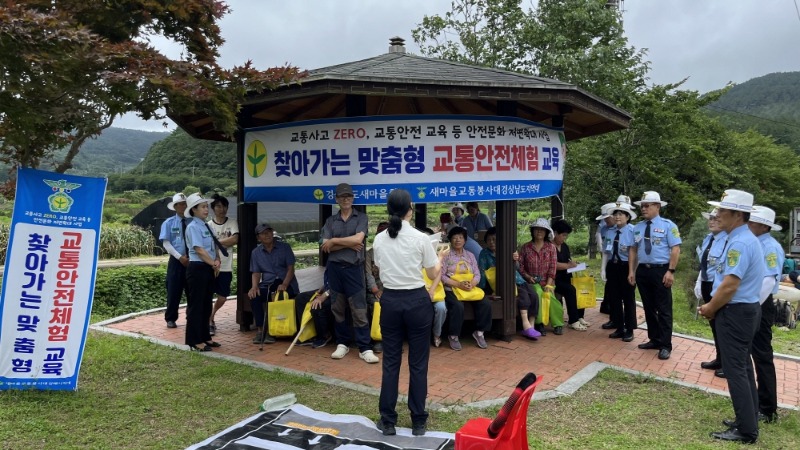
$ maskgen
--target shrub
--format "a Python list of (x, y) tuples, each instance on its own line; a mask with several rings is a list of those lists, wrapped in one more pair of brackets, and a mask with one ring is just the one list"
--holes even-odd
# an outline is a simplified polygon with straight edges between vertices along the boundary
[(101, 269), (97, 273), (92, 313), (105, 317), (111, 317), (166, 306), (166, 287), (165, 282), (166, 266), (162, 265), (157, 267), (135, 266)]

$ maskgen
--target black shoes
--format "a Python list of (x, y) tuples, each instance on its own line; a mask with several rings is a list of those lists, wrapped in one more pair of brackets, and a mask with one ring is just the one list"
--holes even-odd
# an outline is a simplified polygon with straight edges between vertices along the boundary
[(417, 436), (421, 436), (425, 435), (426, 431), (426, 424), (422, 423), (424, 424), (414, 424), (412, 427), (412, 435)]
[(721, 378), (726, 378), (724, 371), (721, 368), (716, 370), (715, 369), (714, 374), (715, 376)]
[(670, 358), (671, 354), (671, 351), (665, 348), (661, 348), (658, 354), (658, 359), (662, 360), (666, 360)]
[[(386, 424), (383, 423), (382, 419), (379, 419), (376, 423), (376, 427), (381, 431), (384, 436), (389, 436), (396, 435), (396, 430), (394, 425)], [(423, 429), (423, 433), (424, 435), (424, 431)]]
[(167, 328), (177, 328), (177, 325), (175, 321), (167, 321)]
[(625, 333), (621, 331), (617, 330), (609, 335), (609, 338), (614, 339), (620, 339), (624, 337), (625, 335)]
[(632, 342), (634, 338), (633, 332), (626, 332), (622, 339), (623, 342)]
[(535, 324), (534, 327), (541, 335), (542, 336), (546, 336), (546, 333), (545, 328), (543, 324)]
[[(777, 422), (778, 418), (777, 413), (767, 414), (760, 412), (758, 414), (758, 421), (764, 423), (773, 423)], [(733, 419), (727, 419), (722, 421), (722, 424), (730, 428), (738, 428), (738, 423)]]
[(652, 349), (658, 349), (659, 345), (652, 341), (648, 341), (648, 342), (640, 344), (637, 347), (640, 349), (645, 349), (643, 350)]
[(715, 370), (721, 369), (722, 367), (721, 361), (719, 359), (715, 358), (714, 360), (702, 362), (701, 363), (700, 365), (702, 369)]
[(745, 435), (740, 432), (737, 428), (728, 428), (730, 429), (720, 432), (714, 432), (710, 433), (710, 436), (716, 439), (727, 441), (738, 442), (749, 444), (753, 444), (757, 441), (757, 436)]
[(612, 321), (609, 321), (601, 325), (601, 328), (604, 329), (612, 329), (617, 328), (617, 324), (616, 323)]
[(204, 345), (203, 347), (193, 346), (189, 346), (190, 351), (203, 352), (207, 352), (212, 351), (212, 347), (208, 345)]
[(381, 342), (375, 342), (372, 349), (374, 354), (379, 354), (383, 352), (383, 347)]
[(758, 415), (758, 421), (760, 422), (769, 423), (773, 423), (777, 422), (778, 418), (778, 413), (766, 414), (759, 412)]
[(554, 327), (553, 331), (555, 335), (563, 335), (563, 326), (558, 326)]

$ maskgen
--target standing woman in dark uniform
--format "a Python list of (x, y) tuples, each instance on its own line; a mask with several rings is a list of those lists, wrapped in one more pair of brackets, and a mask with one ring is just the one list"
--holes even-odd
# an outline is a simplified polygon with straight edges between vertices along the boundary
[(404, 337), (408, 340), (409, 389), (408, 404), (412, 420), (412, 434), (416, 436), (425, 435), (428, 414), (425, 410), (428, 364), (430, 349), (429, 341), (433, 318), (433, 308), (421, 272), (423, 267), (431, 280), (439, 276), (441, 264), (428, 236), (412, 227), (410, 221), (413, 211), (410, 194), (406, 190), (396, 189), (388, 195), (387, 206), (389, 217), (388, 229), (377, 234), (373, 244), (375, 264), (380, 270), (384, 291), (380, 301), (381, 309), (380, 322), (384, 351), (381, 388), (379, 404), (380, 418), (375, 425), (386, 435), (394, 435), (397, 418), (396, 406)]
[(186, 271), (186, 278), (188, 294), (185, 344), (189, 346), (191, 351), (209, 351), (214, 347), (219, 347), (219, 344), (211, 340), (208, 323), (211, 312), (215, 278), (219, 271), (221, 262), (211, 231), (205, 223), (209, 213), (209, 205), (210, 199), (203, 199), (199, 193), (188, 196), (185, 217), (191, 219), (186, 229), (186, 238), (189, 256), (189, 264)]

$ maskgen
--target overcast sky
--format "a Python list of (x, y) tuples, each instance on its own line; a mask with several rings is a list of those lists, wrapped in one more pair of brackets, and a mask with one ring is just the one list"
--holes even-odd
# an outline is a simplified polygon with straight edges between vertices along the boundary
[[(650, 81), (659, 84), (675, 82), (689, 77), (683, 88), (705, 92), (723, 87), (729, 82), (739, 83), (770, 73), (800, 70), (800, 18), (795, 0), (626, 0), (622, 2), (625, 30), (631, 46), (647, 49), (647, 59), (651, 62)], [(419, 54), (419, 49), (410, 35), (425, 15), (443, 14), (450, 9), (451, 0), (229, 0), (232, 11), (220, 24), (226, 42), (221, 51), (221, 64), (228, 68), (250, 60), (260, 69), (289, 63), (303, 69), (311, 69), (373, 57), (387, 52), (390, 37), (397, 36), (405, 38), (408, 51)], [(160, 122), (143, 122), (127, 115), (114, 123), (118, 127), (164, 131)], [(179, 57), (180, 48), (156, 40), (155, 45), (169, 56)]]

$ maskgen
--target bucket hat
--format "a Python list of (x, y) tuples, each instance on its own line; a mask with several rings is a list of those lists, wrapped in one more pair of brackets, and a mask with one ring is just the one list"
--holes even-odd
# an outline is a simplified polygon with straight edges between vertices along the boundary
[(450, 210), (455, 216), (455, 209), (460, 209), (462, 215), (466, 212), (462, 203), (458, 202), (459, 203), (455, 203), (451, 208)]
[(729, 189), (724, 191), (720, 201), (708, 201), (707, 203), (718, 208), (746, 212), (753, 212), (753, 204), (754, 198), (752, 194), (744, 191), (732, 189)]
[(538, 218), (530, 227), (532, 231), (535, 228), (541, 228), (547, 230), (548, 234), (547, 239), (552, 241), (554, 234), (549, 222), (546, 218)]

